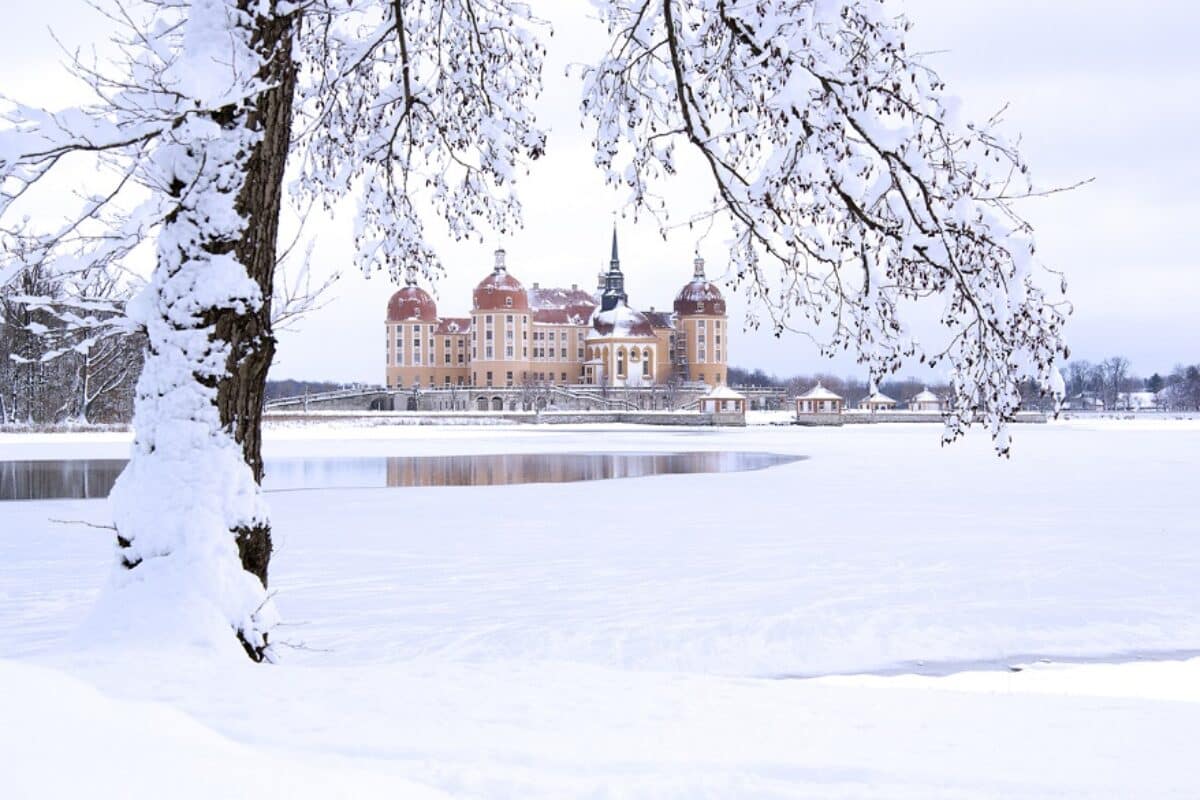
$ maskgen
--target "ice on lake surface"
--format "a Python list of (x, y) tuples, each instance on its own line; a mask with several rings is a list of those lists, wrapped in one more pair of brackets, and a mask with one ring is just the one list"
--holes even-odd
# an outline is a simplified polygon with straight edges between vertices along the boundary
[[(1196, 798), (1195, 731), (1200, 729), (1200, 535), (1193, 484), (1200, 459), (1200, 422), (1081, 420), (1015, 428), (1012, 458), (997, 458), (982, 432), (943, 448), (938, 425), (881, 425), (823, 429), (765, 425), (688, 431), (609, 426), (296, 427), (267, 430), (263, 450), (278, 479), (328, 480), (313, 463), (372, 464), (352, 475), (386, 483), (386, 459), (401, 452), (430, 465), (452, 456), (546, 463), (587, 454), (778, 453), (810, 458), (766, 469), (604, 481), (273, 492), (267, 495), (276, 549), (269, 578), (281, 615), (282, 664), (252, 666), (239, 651), (213, 652), (161, 630), (143, 647), (80, 635), (114, 575), (111, 508), (103, 499), (0, 502), (0, 746), (14, 769), (0, 771), (0, 797), (453, 797), (564, 800), (568, 798), (890, 798)], [(118, 459), (130, 451), (128, 434), (0, 435), (0, 459)]]
[[(802, 456), (754, 452), (699, 452), (612, 452), (532, 453), (429, 456), (285, 458), (266, 461), (264, 485), (267, 492), (333, 488), (359, 488), (434, 486), (480, 486), (533, 483), (557, 483), (676, 474), (714, 473), (756, 470), (800, 460)], [(120, 459), (0, 460), (0, 500), (94, 499), (106, 497), (127, 461)]]

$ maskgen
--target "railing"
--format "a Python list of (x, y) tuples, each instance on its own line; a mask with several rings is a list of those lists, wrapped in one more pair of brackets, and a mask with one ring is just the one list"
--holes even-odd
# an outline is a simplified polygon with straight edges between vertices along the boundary
[(277, 398), (266, 401), (265, 406), (270, 407), (274, 405), (286, 405), (307, 402), (316, 402), (349, 398), (381, 393), (391, 391), (383, 387), (358, 387), (360, 388), (336, 390)]

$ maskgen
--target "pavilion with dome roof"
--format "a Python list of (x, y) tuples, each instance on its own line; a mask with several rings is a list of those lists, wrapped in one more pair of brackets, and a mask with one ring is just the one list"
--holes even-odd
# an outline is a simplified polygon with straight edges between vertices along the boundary
[(406, 271), (406, 285), (392, 295), (387, 306), (386, 384), (389, 388), (435, 389), (469, 387), (576, 386), (639, 388), (673, 383), (723, 385), (727, 371), (727, 316), (722, 292), (705, 278), (703, 259), (695, 259), (693, 278), (676, 295), (673, 312), (638, 309), (628, 301), (614, 226), (608, 270), (601, 272), (595, 294), (579, 288), (543, 288), (536, 282), (528, 290), (509, 270), (506, 251), (497, 249), (492, 269), (474, 289), (469, 317), (439, 317), (432, 297), (418, 285), (414, 268)]

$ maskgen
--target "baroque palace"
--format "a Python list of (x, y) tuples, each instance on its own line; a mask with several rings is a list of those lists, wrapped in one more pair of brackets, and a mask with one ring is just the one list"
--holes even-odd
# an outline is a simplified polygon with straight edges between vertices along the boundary
[(614, 228), (609, 269), (601, 272), (595, 294), (578, 288), (542, 288), (535, 282), (528, 291), (507, 269), (504, 250), (496, 250), (494, 268), (475, 288), (470, 317), (439, 317), (432, 297), (418, 286), (414, 268), (407, 271), (406, 286), (393, 294), (387, 305), (386, 387), (394, 389), (434, 389), (458, 387), (584, 386), (637, 388), (671, 383), (721, 385), (726, 379), (728, 324), (725, 301), (719, 289), (705, 278), (703, 259), (695, 259), (693, 277), (675, 296), (673, 311), (635, 310), (628, 302)]

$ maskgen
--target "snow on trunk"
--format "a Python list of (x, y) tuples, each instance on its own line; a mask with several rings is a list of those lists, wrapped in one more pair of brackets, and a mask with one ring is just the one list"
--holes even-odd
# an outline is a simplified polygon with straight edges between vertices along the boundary
[(106, 637), (161, 643), (169, 641), (235, 650), (233, 633), (253, 659), (269, 658), (268, 635), (277, 618), (261, 578), (243, 569), (235, 531), (266, 526), (267, 513), (255, 476), (229, 426), (223, 425), (217, 404), (218, 385), (238, 356), (216, 332), (216, 320), (223, 312), (248, 313), (262, 309), (264, 295), (234, 252), (247, 224), (236, 204), (246, 178), (246, 163), (262, 135), (248, 124), (260, 60), (251, 46), (252, 18), (228, 0), (204, 0), (194, 3), (187, 16), (182, 53), (165, 74), (169, 84), (203, 111), (182, 117), (155, 150), (150, 169), (175, 202), (157, 237), (157, 266), (148, 286), (129, 306), (129, 315), (146, 329), (148, 343), (145, 365), (137, 386), (132, 457), (109, 497), (118, 534), (119, 567), (92, 620)]

